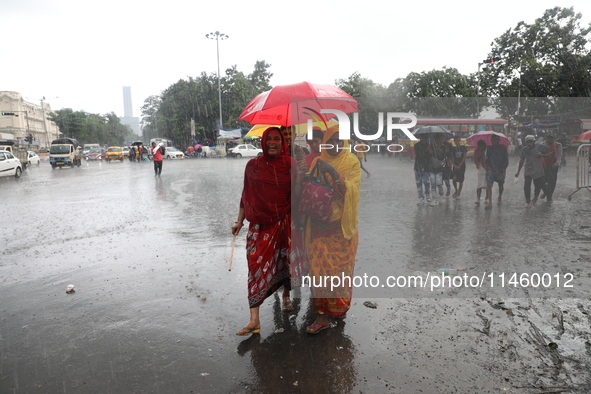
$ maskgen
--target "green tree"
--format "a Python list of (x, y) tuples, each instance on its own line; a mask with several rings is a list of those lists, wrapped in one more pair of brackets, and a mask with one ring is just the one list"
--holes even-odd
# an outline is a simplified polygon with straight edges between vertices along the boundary
[(481, 75), (481, 87), (488, 96), (513, 97), (512, 101), (505, 101), (507, 105), (497, 106), (506, 116), (515, 112), (517, 108), (516, 96), (536, 98), (522, 101), (519, 112), (523, 115), (529, 115), (561, 112), (558, 97), (591, 97), (591, 57), (588, 44), (591, 31), (591, 26), (581, 27), (581, 15), (570, 8), (555, 7), (544, 12), (543, 16), (537, 19), (531, 24), (520, 22), (514, 28), (507, 31), (493, 42), (491, 50), (492, 55), (501, 57), (501, 61), (488, 65)]
[(411, 72), (404, 78), (397, 78), (388, 88), (389, 94), (393, 97), (397, 97), (404, 112), (412, 112), (418, 116), (438, 118), (455, 118), (473, 117), (477, 115), (478, 103), (472, 97), (476, 96), (476, 85), (474, 76), (467, 76), (460, 73), (457, 69), (445, 67), (441, 70), (434, 70), (419, 73)]
[(77, 139), (81, 144), (90, 143), (98, 143), (102, 145), (113, 146), (121, 146), (123, 142), (132, 139), (134, 134), (130, 127), (122, 124), (114, 112), (103, 115), (87, 113), (83, 111), (75, 111), (70, 108), (64, 108), (51, 113), (50, 117), (58, 126), (63, 137), (68, 137)]
[[(190, 139), (190, 131), (191, 119), (195, 120), (196, 138), (199, 142), (208, 139), (216, 140), (217, 131), (216, 127), (219, 122), (218, 82), (216, 74), (208, 74), (203, 72), (196, 78), (181, 79), (167, 88), (158, 96), (151, 96), (145, 100), (142, 110), (142, 122), (144, 138), (148, 140), (157, 136), (171, 139), (175, 145), (183, 147), (193, 143)], [(248, 123), (236, 120), (249, 101), (262, 91), (270, 89), (269, 81), (272, 75), (267, 69), (271, 66), (263, 61), (257, 61), (253, 72), (247, 76), (235, 66), (228, 68), (220, 81), (222, 100), (222, 106), (223, 124), (225, 128), (233, 128), (248, 127)]]
[(358, 72), (355, 72), (345, 79), (336, 79), (335, 85), (353, 97), (358, 101), (358, 123), (360, 132), (366, 135), (373, 135), (379, 130), (380, 112), (382, 113), (381, 118), (385, 125), (385, 113), (394, 111), (391, 98), (387, 96), (387, 88), (380, 84), (376, 83), (372, 80), (364, 77)]
[(371, 79), (363, 77), (357, 72), (355, 72), (346, 79), (338, 79), (335, 81), (335, 85), (350, 95), (355, 98), (368, 97), (383, 97), (387, 94), (387, 90), (383, 85), (373, 82)]
[(253, 89), (257, 94), (271, 89), (270, 80), (273, 75), (273, 73), (268, 72), (271, 65), (267, 63), (263, 60), (264, 61), (258, 61), (255, 63), (254, 70), (248, 77)]

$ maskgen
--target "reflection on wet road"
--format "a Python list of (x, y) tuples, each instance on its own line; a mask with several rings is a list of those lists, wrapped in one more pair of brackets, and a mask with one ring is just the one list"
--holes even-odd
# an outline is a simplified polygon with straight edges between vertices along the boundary
[[(230, 227), (236, 218), (246, 160), (207, 159), (165, 162), (161, 179), (154, 179), (151, 163), (84, 163), (81, 168), (52, 170), (47, 163), (27, 171), (21, 180), (0, 179), (0, 195), (3, 217), (0, 241), (0, 393), (57, 392), (80, 393), (109, 392), (183, 393), (188, 392), (281, 392), (296, 393), (395, 392), (479, 392), (503, 383), (502, 376), (490, 375), (484, 364), (492, 357), (484, 345), (475, 349), (469, 372), (481, 379), (452, 383), (443, 361), (431, 363), (434, 341), (458, 326), (471, 327), (483, 323), (480, 317), (460, 317), (463, 307), (471, 313), (486, 291), (447, 292), (449, 307), (431, 298), (435, 295), (382, 288), (358, 288), (348, 317), (315, 337), (304, 333), (313, 316), (308, 289), (302, 289), (293, 313), (282, 312), (278, 297), (270, 297), (261, 308), (262, 333), (246, 339), (233, 334), (247, 322), (245, 231), (237, 238), (233, 271), (227, 269), (231, 240)], [(577, 224), (576, 211), (590, 209), (583, 193), (571, 202), (565, 200), (575, 182), (572, 171), (560, 176), (554, 205), (544, 203), (525, 211), (522, 185), (507, 184), (502, 205), (489, 210), (474, 205), (475, 173), (469, 165), (462, 200), (445, 199), (439, 207), (418, 206), (411, 161), (372, 155), (366, 164), (373, 177), (363, 178), (359, 220), (360, 240), (355, 273), (379, 276), (425, 273), (444, 267), (466, 267), (467, 272), (537, 270), (544, 271), (584, 270), (589, 252), (576, 253), (589, 241), (584, 232), (571, 231)], [(590, 289), (587, 282), (578, 283), (572, 294), (582, 297)], [(524, 298), (522, 289), (504, 289), (505, 297)], [(461, 335), (472, 340), (481, 333), (471, 328)], [(378, 309), (363, 307), (365, 299), (377, 301)], [(70, 282), (76, 286), (73, 295), (64, 292)], [(459, 321), (443, 321), (447, 313)]]

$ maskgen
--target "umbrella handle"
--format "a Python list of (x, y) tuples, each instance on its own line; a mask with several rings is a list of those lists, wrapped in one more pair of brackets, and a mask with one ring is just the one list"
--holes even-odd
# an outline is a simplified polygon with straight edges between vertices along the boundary
[(232, 243), (230, 256), (229, 261), (229, 266), (228, 270), (231, 271), (232, 268), (234, 251), (235, 247), (236, 235), (234, 235)]

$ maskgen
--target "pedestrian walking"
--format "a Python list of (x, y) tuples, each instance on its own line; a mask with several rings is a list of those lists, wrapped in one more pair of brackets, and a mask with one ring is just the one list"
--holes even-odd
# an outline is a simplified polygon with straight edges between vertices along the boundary
[[(518, 170), (514, 177), (518, 177), (523, 166), (524, 168), (524, 192), (526, 203), (526, 208), (536, 204), (540, 191), (544, 191), (545, 187), (544, 169), (542, 163), (542, 157), (550, 156), (545, 146), (536, 144), (536, 139), (532, 134), (525, 137), (526, 146), (522, 150)], [(534, 196), (532, 200), (531, 196), (531, 185), (533, 180), (534, 186)]]
[(232, 234), (237, 236), (244, 224), (244, 218), (250, 222), (246, 242), (248, 270), (248, 300), (250, 311), (250, 321), (235, 334), (242, 336), (259, 333), (261, 328), (259, 309), (264, 300), (283, 286), (283, 310), (294, 309), (290, 297), (290, 264), (297, 254), (293, 251), (291, 210), (292, 194), (292, 179), (296, 180), (293, 185), (294, 195), (300, 196), (303, 179), (303, 172), (299, 170), (296, 161), (288, 155), (288, 145), (280, 129), (276, 127), (269, 127), (263, 134), (261, 139), (263, 155), (252, 159), (245, 166), (244, 183), (237, 220), (231, 228)]
[(161, 176), (163, 159), (164, 147), (158, 145), (157, 146), (155, 142), (152, 142), (152, 152), (154, 165), (155, 177), (159, 177)]
[[(312, 167), (317, 166), (318, 170), (326, 176), (334, 191), (330, 221), (326, 224), (308, 217), (306, 227), (306, 243), (311, 281), (320, 285), (322, 278), (353, 277), (354, 266), (358, 243), (357, 217), (360, 194), (361, 172), (359, 159), (350, 150), (348, 141), (339, 140), (339, 126), (332, 126), (325, 134), (323, 143), (333, 147), (321, 151), (321, 156), (312, 162)], [(352, 285), (344, 280), (339, 286), (311, 286), (317, 318), (306, 330), (310, 334), (317, 334), (321, 331), (331, 327), (331, 319), (345, 317), (351, 305)]]
[(428, 142), (428, 134), (420, 134), (419, 137), (420, 141), (415, 143), (413, 148), (415, 155), (414, 170), (415, 178), (419, 201), (419, 204), (423, 204), (425, 200), (429, 203), (431, 202), (430, 193), (430, 180), (431, 164), (430, 162), (431, 154), (427, 152)]
[(428, 144), (427, 151), (430, 155), (431, 167), (429, 179), (431, 187), (432, 200), (430, 204), (432, 206), (437, 206), (439, 203), (439, 197), (443, 197), (443, 175), (448, 157), (446, 143), (444, 134), (435, 134), (435, 140), (434, 144)]
[(461, 137), (458, 133), (454, 137), (454, 145), (450, 148), (451, 153), (452, 169), (452, 177), (454, 189), (453, 198), (459, 199), (463, 187), (463, 183), (465, 178), (465, 173), (466, 167), (465, 162), (467, 155), (467, 150), (465, 146), (461, 145)]
[(487, 194), (489, 198), (485, 208), (488, 209), (492, 208), (492, 189), (495, 182), (498, 184), (498, 189), (499, 193), (498, 198), (498, 204), (502, 205), (502, 196), (504, 189), (504, 184), (506, 172), (506, 168), (508, 167), (508, 152), (506, 147), (500, 143), (500, 137), (497, 135), (492, 135), (491, 139), (492, 145), (487, 147)]
[(451, 180), (453, 176), (452, 174), (453, 170), (452, 165), (453, 161), (451, 149), (453, 145), (448, 141), (446, 136), (444, 136), (443, 143), (445, 154), (445, 165), (443, 171), (443, 175), (442, 179), (446, 187), (446, 197), (449, 197), (451, 193)]
[(487, 181), (486, 177), (487, 171), (486, 145), (485, 141), (479, 140), (475, 149), (473, 159), (477, 169), (477, 190), (476, 188), (477, 198), (476, 205), (480, 205), (481, 192), (485, 189), (485, 202), (488, 203), (489, 197), (487, 187)]
[(555, 141), (555, 137), (551, 134), (546, 134), (545, 144), (544, 144), (548, 152), (549, 156), (541, 158), (544, 171), (545, 183), (545, 190), (540, 197), (542, 199), (547, 198), (547, 202), (553, 202), (553, 194), (556, 186), (558, 173), (563, 154), (564, 154), (562, 146), (559, 142)]

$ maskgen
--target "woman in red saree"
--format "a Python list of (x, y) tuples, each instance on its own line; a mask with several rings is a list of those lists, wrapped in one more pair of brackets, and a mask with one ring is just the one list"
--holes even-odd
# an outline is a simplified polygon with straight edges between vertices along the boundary
[(284, 137), (278, 128), (272, 127), (264, 131), (261, 141), (263, 155), (252, 159), (248, 162), (245, 169), (244, 184), (238, 218), (232, 228), (232, 234), (237, 235), (242, 227), (244, 219), (250, 221), (246, 244), (248, 268), (248, 296), (250, 311), (250, 322), (236, 335), (248, 335), (260, 332), (259, 308), (265, 299), (283, 286), (283, 297), (284, 309), (288, 310), (290, 305), (290, 258), (293, 258), (291, 232), (293, 223), (291, 217), (292, 180), (294, 180), (294, 192), (301, 195), (302, 172), (297, 170), (297, 165), (294, 159), (288, 156), (289, 151)]
[(351, 306), (352, 290), (350, 286), (341, 286), (331, 290), (325, 287), (313, 285), (320, 283), (322, 278), (334, 276), (343, 277), (350, 277), (352, 281), (358, 243), (357, 212), (360, 193), (361, 172), (360, 163), (356, 156), (350, 152), (348, 141), (339, 140), (338, 125), (328, 129), (324, 136), (322, 154), (312, 162), (311, 167), (317, 165), (319, 171), (326, 173), (334, 192), (331, 217), (328, 223), (319, 222), (309, 218), (306, 227), (306, 243), (310, 276), (312, 280), (311, 290), (317, 315), (316, 321), (311, 325), (307, 327), (307, 333), (316, 334), (325, 329), (331, 327), (331, 317), (344, 317)]

